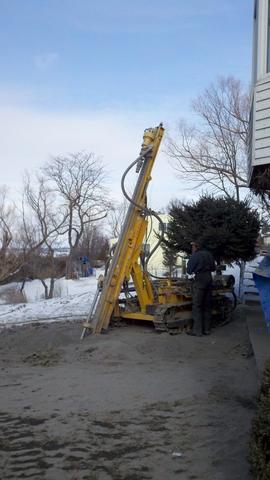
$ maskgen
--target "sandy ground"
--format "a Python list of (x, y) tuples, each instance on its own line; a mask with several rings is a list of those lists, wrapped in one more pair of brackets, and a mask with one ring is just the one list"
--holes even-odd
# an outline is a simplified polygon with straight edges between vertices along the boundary
[(211, 336), (197, 338), (181, 335), (158, 334), (149, 326), (140, 324), (111, 329), (108, 334), (86, 338), (80, 342), (81, 324), (74, 323), (25, 326), (0, 331), (0, 462), (1, 479), (72, 480), (145, 480), (149, 479), (160, 480), (190, 479), (207, 480), (248, 480), (247, 446), (251, 419), (254, 415), (256, 406), (257, 375), (244, 319), (238, 311), (233, 323), (215, 330)]

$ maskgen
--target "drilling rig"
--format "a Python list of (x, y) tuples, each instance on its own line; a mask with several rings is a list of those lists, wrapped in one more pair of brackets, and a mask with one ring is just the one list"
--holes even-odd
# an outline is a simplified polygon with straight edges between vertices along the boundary
[[(164, 231), (164, 226), (158, 214), (147, 206), (147, 189), (150, 181), (153, 167), (164, 133), (164, 128), (161, 124), (154, 128), (149, 128), (144, 131), (143, 140), (139, 156), (127, 169), (124, 173), (121, 182), (123, 194), (129, 202), (129, 206), (123, 227), (109, 265), (105, 275), (98, 283), (98, 288), (88, 318), (85, 323), (81, 338), (85, 335), (87, 330), (93, 333), (100, 333), (107, 330), (111, 322), (115, 320), (139, 320), (153, 322), (155, 329), (159, 332), (169, 331), (170, 333), (181, 331), (190, 325), (192, 320), (192, 281), (186, 277), (180, 278), (158, 277), (149, 273), (147, 266), (150, 258), (162, 242)], [(236, 303), (233, 286), (234, 282), (234, 276), (218, 274), (214, 279), (213, 296), (213, 313), (218, 314), (219, 320), (224, 323), (229, 321)], [(142, 260), (141, 254), (150, 216), (156, 217), (160, 224), (161, 235), (156, 245), (146, 261)], [(135, 167), (138, 177), (132, 197), (127, 194), (125, 187), (125, 181), (127, 174)]]

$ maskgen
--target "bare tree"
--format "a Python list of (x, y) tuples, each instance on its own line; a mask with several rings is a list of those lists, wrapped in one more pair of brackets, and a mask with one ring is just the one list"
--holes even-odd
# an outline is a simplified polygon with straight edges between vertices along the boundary
[[(28, 266), (31, 265), (32, 274), (42, 282), (45, 292), (45, 300), (53, 297), (54, 286), (58, 271), (58, 266), (55, 261), (55, 247), (59, 242), (59, 232), (65, 230), (66, 226), (67, 214), (58, 207), (55, 201), (55, 196), (49, 187), (43, 176), (37, 176), (33, 181), (27, 173), (24, 180), (24, 190), (23, 219), (25, 244), (29, 250), (28, 261)], [(25, 212), (27, 206), (30, 214), (31, 221), (27, 220)], [(39, 248), (43, 246), (43, 252), (38, 252)], [(49, 278), (49, 287), (46, 282), (47, 278)]]
[(207, 185), (211, 186), (213, 192), (220, 192), (226, 196), (236, 198), (239, 202), (241, 190), (247, 188), (247, 171), (246, 164), (249, 110), (249, 96), (243, 89), (239, 81), (232, 77), (220, 78), (200, 95), (192, 104), (193, 110), (198, 116), (198, 126), (191, 126), (184, 122), (180, 122), (177, 138), (168, 137), (166, 151), (171, 160), (172, 165), (185, 181), (195, 182), (196, 187)]
[[(41, 246), (48, 240), (52, 233), (56, 231), (54, 225), (49, 229), (43, 231), (32, 211), (30, 216), (26, 214), (26, 204), (24, 199), (22, 202), (22, 208), (21, 210), (12, 202), (8, 198), (8, 188), (2, 186), (0, 189), (0, 283), (6, 283), (12, 279), (16, 275), (21, 275), (30, 263), (34, 254), (37, 260)], [(30, 198), (30, 189), (28, 193)]]
[(104, 185), (105, 179), (105, 170), (101, 161), (92, 153), (76, 153), (63, 157), (56, 157), (51, 160), (44, 169), (45, 175), (51, 180), (53, 187), (60, 195), (60, 206), (65, 208), (67, 218), (66, 227), (70, 252), (67, 263), (66, 278), (72, 278), (74, 271), (74, 261), (81, 237), (86, 226), (105, 217), (109, 208), (109, 204), (107, 200), (107, 192)]
[(108, 215), (107, 220), (109, 226), (110, 232), (109, 232), (111, 237), (113, 238), (117, 238), (120, 236), (121, 230), (125, 220), (128, 209), (130, 204), (129, 203), (125, 198), (123, 201), (112, 208)]
[(8, 188), (5, 186), (1, 186), (0, 189), (0, 283), (5, 283), (20, 269), (24, 261), (22, 253), (14, 244), (17, 234), (18, 217), (15, 204), (8, 199)]
[(103, 232), (102, 224), (93, 224), (87, 226), (80, 241), (79, 247), (80, 255), (83, 256), (88, 256), (91, 266), (95, 266), (98, 262), (96, 261), (102, 261), (104, 262), (107, 258), (109, 251), (109, 244), (107, 236)]
[(11, 229), (12, 228), (12, 224), (14, 220), (15, 206), (9, 203), (7, 199), (8, 190), (6, 186), (1, 186), (0, 191), (0, 238), (1, 242), (0, 249), (0, 253), (1, 263), (7, 252), (7, 250), (11, 242), (13, 237)]

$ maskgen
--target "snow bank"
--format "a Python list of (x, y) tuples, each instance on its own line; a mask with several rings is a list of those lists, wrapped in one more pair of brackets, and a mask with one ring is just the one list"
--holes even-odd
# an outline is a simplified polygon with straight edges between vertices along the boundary
[[(62, 296), (48, 300), (40, 300), (44, 293), (44, 288), (39, 280), (28, 281), (25, 286), (25, 295), (27, 299), (27, 303), (11, 304), (0, 304), (0, 326), (21, 325), (36, 322), (48, 322), (82, 319), (86, 317), (89, 311), (97, 286), (97, 278), (93, 276), (94, 277), (82, 278), (75, 280), (60, 279), (56, 281), (56, 294)], [(7, 287), (20, 290), (21, 284), (12, 283), (7, 286), (0, 287), (0, 293), (3, 293)], [(100, 273), (101, 272), (97, 272), (97, 277)]]

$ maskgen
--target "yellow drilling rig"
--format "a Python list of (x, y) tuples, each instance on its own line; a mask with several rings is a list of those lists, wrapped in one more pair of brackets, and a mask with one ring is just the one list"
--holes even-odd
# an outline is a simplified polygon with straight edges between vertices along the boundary
[[(151, 178), (151, 173), (164, 133), (164, 129), (161, 123), (158, 127), (146, 129), (144, 133), (142, 147), (138, 158), (124, 172), (121, 183), (123, 194), (130, 203), (122, 230), (104, 278), (99, 280), (97, 292), (94, 298), (88, 318), (85, 323), (81, 339), (85, 334), (87, 330), (93, 333), (99, 333), (108, 329), (110, 323), (114, 320), (140, 320), (153, 322), (156, 330), (160, 332), (164, 331), (175, 332), (182, 330), (192, 322), (192, 281), (186, 278), (167, 278), (154, 276), (148, 272), (147, 265), (150, 257), (161, 243), (164, 230), (162, 222), (158, 214), (147, 206), (147, 188)], [(220, 322), (226, 322), (230, 320), (232, 312), (236, 304), (233, 286), (234, 282), (234, 276), (217, 274), (214, 279), (213, 298), (213, 313), (217, 315)], [(161, 224), (161, 236), (145, 263), (141, 258), (142, 248), (147, 230), (149, 216), (155, 216)], [(138, 179), (132, 197), (127, 194), (125, 187), (125, 178), (132, 168), (136, 168)]]

